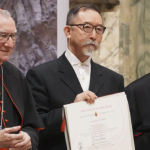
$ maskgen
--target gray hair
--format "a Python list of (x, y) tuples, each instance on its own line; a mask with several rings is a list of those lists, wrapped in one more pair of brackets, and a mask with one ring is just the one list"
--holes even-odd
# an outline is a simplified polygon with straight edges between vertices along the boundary
[(79, 4), (75, 6), (68, 12), (67, 17), (66, 25), (68, 25), (74, 23), (74, 21), (78, 14), (80, 10), (86, 11), (87, 10), (93, 10), (99, 13), (99, 14), (101, 17), (100, 12), (100, 11), (96, 5), (92, 4)]
[(11, 14), (6, 10), (0, 10), (0, 15), (7, 18), (11, 17)]

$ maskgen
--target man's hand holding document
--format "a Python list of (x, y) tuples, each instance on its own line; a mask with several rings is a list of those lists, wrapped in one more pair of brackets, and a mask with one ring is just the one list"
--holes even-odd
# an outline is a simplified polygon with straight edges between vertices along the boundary
[(96, 99), (94, 104), (88, 104), (84, 101), (79, 102), (71, 104), (64, 105), (63, 108), (63, 116), (65, 119), (65, 136), (68, 150), (135, 150), (134, 146), (130, 116), (128, 104), (126, 96), (124, 92), (116, 94), (115, 94), (98, 98)]

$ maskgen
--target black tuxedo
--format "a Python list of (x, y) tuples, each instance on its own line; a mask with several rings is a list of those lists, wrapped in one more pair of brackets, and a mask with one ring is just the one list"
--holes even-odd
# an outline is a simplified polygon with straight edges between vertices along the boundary
[(131, 118), (132, 122), (133, 130), (135, 145), (136, 150), (150, 150), (150, 74), (148, 74), (143, 77), (130, 84), (130, 85), (125, 88), (125, 92), (126, 92), (129, 103), (130, 110), (131, 114)]
[[(65, 140), (64, 133), (61, 133), (62, 113), (62, 105), (74, 102), (76, 95), (83, 92), (83, 91), (76, 75), (71, 65), (68, 61), (64, 54), (56, 60), (43, 64), (28, 71), (27, 75), (27, 79), (32, 90), (34, 98), (36, 103), (37, 109), (43, 121), (45, 126), (45, 130), (40, 131), (40, 139), (39, 150), (66, 150)], [(124, 89), (123, 77), (120, 75), (114, 72), (91, 61), (91, 74), (90, 85), (89, 90), (93, 92), (98, 96), (102, 96), (123, 91)]]

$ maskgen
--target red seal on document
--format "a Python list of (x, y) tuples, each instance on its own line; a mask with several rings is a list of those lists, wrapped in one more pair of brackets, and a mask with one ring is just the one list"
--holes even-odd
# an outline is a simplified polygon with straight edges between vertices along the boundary
[(96, 111), (95, 114), (96, 118), (98, 115)]

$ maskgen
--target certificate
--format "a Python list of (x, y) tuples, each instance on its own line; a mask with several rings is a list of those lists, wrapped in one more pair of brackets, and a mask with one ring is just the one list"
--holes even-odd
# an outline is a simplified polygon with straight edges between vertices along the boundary
[(96, 99), (94, 104), (87, 104), (87, 102), (83, 101), (75, 103), (64, 105), (62, 110), (63, 112), (63, 116), (65, 119), (65, 136), (67, 147), (68, 150), (135, 150), (134, 146), (132, 130), (129, 109), (128, 104), (126, 96), (124, 92), (116, 94), (115, 94), (98, 98)]

